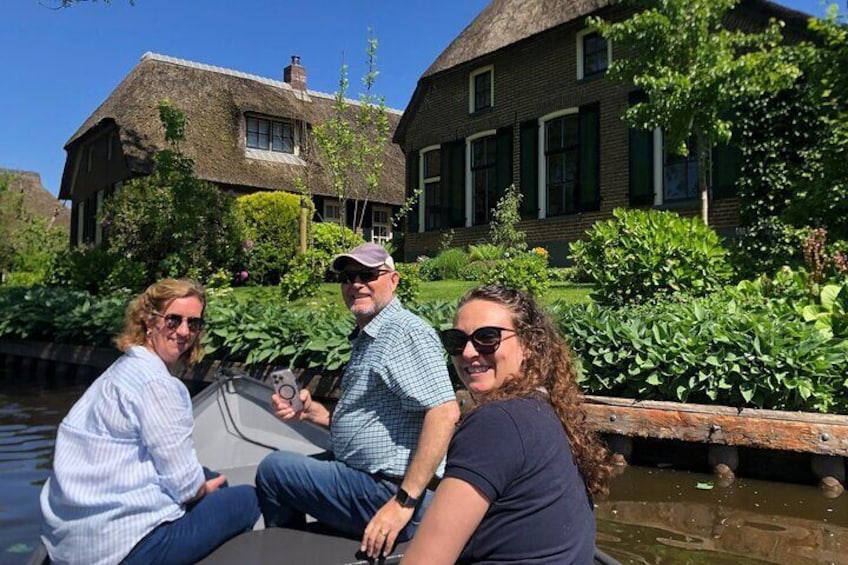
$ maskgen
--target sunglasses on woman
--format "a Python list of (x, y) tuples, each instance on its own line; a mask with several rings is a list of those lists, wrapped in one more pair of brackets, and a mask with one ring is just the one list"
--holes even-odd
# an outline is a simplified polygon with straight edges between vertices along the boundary
[(382, 275), (389, 272), (388, 270), (365, 270), (361, 271), (343, 271), (338, 274), (338, 279), (341, 284), (352, 284), (357, 278), (364, 284), (370, 283), (378, 279)]
[(461, 355), (465, 348), (469, 340), (472, 343), (477, 352), (481, 354), (493, 354), (499, 347), (503, 338), (501, 332), (510, 332), (517, 333), (513, 329), (491, 326), (485, 326), (477, 329), (469, 335), (458, 329), (453, 329), (443, 330), (440, 335), (442, 343), (447, 351), (448, 355)]
[[(156, 312), (152, 312), (153, 315), (163, 318), (165, 326), (170, 330), (175, 330), (179, 328), (183, 321), (184, 317), (181, 315), (173, 313), (165, 315)], [(203, 329), (205, 322), (205, 318), (195, 317), (187, 317), (186, 320), (188, 327), (191, 332), (198, 332)]]

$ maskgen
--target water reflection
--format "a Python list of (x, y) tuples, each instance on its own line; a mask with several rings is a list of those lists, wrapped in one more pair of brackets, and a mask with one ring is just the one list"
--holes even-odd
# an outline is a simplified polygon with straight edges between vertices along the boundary
[(598, 544), (623, 563), (644, 564), (678, 563), (707, 564), (793, 564), (848, 563), (848, 495), (834, 499), (825, 497), (817, 487), (740, 479), (728, 486), (719, 486), (712, 476), (689, 472), (631, 467), (615, 479), (609, 500), (598, 502)]
[(38, 540), (40, 520), (38, 498), (41, 486), (50, 473), (56, 429), (63, 416), (82, 392), (82, 387), (63, 388), (59, 391), (4, 383), (0, 388), (0, 562), (12, 564), (25, 563)]

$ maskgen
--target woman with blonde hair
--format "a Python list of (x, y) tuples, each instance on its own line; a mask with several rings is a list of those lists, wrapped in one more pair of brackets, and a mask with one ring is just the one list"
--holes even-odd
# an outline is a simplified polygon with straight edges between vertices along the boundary
[(440, 335), (459, 375), (477, 405), (458, 427), (449, 447), (444, 477), (404, 558), (405, 564), (490, 563), (592, 563), (594, 554), (595, 520), (592, 496), (606, 493), (611, 467), (607, 450), (585, 425), (574, 365), (569, 349), (549, 317), (531, 295), (502, 286), (495, 285), (473, 288), (460, 300), (453, 327)]
[(202, 287), (189, 280), (165, 279), (153, 284), (131, 301), (126, 310), (124, 331), (114, 341), (123, 354), (84, 393), (58, 427), (52, 475), (42, 488), (41, 501), (44, 525), (42, 538), (53, 563), (115, 564), (195, 563), (226, 540), (252, 528), (260, 513), (253, 486), (225, 487), (225, 476), (207, 472), (198, 462), (192, 439), (193, 425), (191, 398), (183, 383), (174, 376), (182, 368), (199, 360), (202, 355), (200, 336), (204, 327), (205, 292)]

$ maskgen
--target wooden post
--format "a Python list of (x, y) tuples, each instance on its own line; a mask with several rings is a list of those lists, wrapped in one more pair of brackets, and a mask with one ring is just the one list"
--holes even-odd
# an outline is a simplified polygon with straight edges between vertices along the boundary
[(299, 254), (305, 254), (307, 250), (308, 213), (309, 209), (306, 204), (305, 197), (301, 197), (301, 201), (299, 221)]
[(606, 439), (608, 446), (613, 455), (612, 457), (614, 465), (622, 466), (626, 466), (631, 458), (633, 449), (633, 443), (631, 438), (623, 435), (615, 434), (610, 434)]
[(843, 493), (846, 479), (846, 466), (843, 457), (814, 454), (811, 457), (811, 468), (816, 477), (820, 480), (819, 484), (826, 496), (838, 496)]
[(735, 473), (738, 468), (739, 460), (738, 449), (734, 446), (730, 446), (717, 444), (709, 445), (708, 452), (708, 464), (714, 475), (731, 483), (735, 478)]

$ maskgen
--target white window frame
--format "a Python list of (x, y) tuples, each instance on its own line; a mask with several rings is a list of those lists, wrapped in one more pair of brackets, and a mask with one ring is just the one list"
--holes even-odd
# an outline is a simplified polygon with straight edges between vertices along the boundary
[(545, 219), (547, 216), (547, 193), (546, 189), (547, 181), (547, 170), (545, 152), (545, 128), (546, 122), (568, 115), (579, 114), (579, 107), (574, 107), (556, 111), (545, 115), (539, 118), (538, 137), (537, 148), (538, 146), (537, 169), (539, 172), (537, 182), (537, 195), (539, 204), (538, 219)]
[[(585, 78), (584, 61), (584, 36), (597, 32), (598, 30), (591, 28), (587, 28), (580, 31), (576, 34), (576, 47), (577, 59), (576, 63), (577, 75), (577, 80), (581, 80)], [(607, 38), (607, 70), (612, 62), (612, 42)]]
[(434, 151), (441, 151), (441, 145), (431, 145), (419, 150), (419, 158), (418, 185), (421, 191), (419, 197), (418, 222), (418, 233), (424, 233), (426, 226), (425, 222), (426, 218), (426, 197), (425, 182), (430, 182), (441, 181), (440, 175), (428, 177), (424, 177), (425, 154)]
[(466, 214), (465, 223), (466, 227), (472, 227), (474, 218), (473, 201), (473, 182), (471, 164), (471, 154), (473, 142), (480, 138), (497, 135), (497, 129), (492, 129), (476, 133), (466, 138), (465, 155), (465, 209), (469, 212)]
[[(385, 206), (375, 206), (372, 207), (372, 236), (371, 238), (373, 243), (384, 244), (392, 240), (393, 236), (392, 223), (392, 208)], [(382, 227), (386, 229), (387, 235), (384, 237), (376, 235), (376, 227)], [(378, 222), (377, 217), (378, 213), (386, 213), (386, 222)]]
[(480, 75), (489, 72), (491, 73), (490, 88), (490, 106), (486, 109), (495, 107), (495, 80), (494, 65), (488, 65), (472, 71), (469, 75), (469, 115), (477, 112), (475, 105), (476, 92), (475, 85), (475, 78)]

